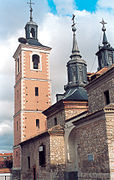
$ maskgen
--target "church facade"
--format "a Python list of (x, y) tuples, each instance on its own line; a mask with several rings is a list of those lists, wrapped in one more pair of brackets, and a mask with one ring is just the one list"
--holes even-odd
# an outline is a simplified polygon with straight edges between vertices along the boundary
[(51, 48), (44, 46), (38, 41), (37, 34), (38, 25), (32, 21), (32, 8), (30, 8), (30, 20), (25, 27), (26, 38), (19, 38), (20, 44), (14, 55), (16, 63), (15, 105), (14, 126), (14, 168), (13, 166), (14, 174), (14, 180), (20, 179), (23, 180), (64, 180), (94, 180), (92, 179), (101, 180), (114, 180), (114, 99), (114, 50), (107, 41), (105, 23), (104, 21), (100, 22), (103, 24), (102, 32), (103, 30), (103, 45), (99, 47), (99, 51), (95, 54), (98, 56), (98, 71), (95, 73), (91, 73), (87, 74), (87, 65), (80, 54), (76, 39), (76, 31), (74, 17), (73, 15), (73, 23), (72, 27), (73, 35), (73, 44), (72, 53), (67, 64), (68, 83), (64, 86), (65, 94), (56, 94), (57, 102), (50, 107), (50, 85), (48, 63), (49, 55)]

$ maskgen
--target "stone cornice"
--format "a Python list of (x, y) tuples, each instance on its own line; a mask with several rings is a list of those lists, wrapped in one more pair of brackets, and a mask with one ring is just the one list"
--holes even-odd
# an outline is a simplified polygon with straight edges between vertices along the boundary
[(57, 125), (53, 127), (49, 129), (48, 128), (48, 133), (51, 135), (59, 136), (64, 135), (64, 130), (62, 126), (58, 125)]
[(52, 48), (46, 47), (37, 46), (33, 45), (25, 44), (19, 44), (19, 45), (15, 52), (13, 56), (14, 59), (16, 59), (21, 51), (23, 50), (27, 50), (31, 51), (36, 50), (40, 50), (42, 53), (42, 51), (48, 53), (49, 53)]

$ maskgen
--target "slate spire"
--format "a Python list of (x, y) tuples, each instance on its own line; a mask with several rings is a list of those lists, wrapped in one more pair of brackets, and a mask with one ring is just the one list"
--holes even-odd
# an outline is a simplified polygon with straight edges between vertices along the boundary
[(105, 31), (106, 31), (105, 23), (106, 24), (107, 24), (104, 20), (103, 18), (101, 22), (99, 22), (103, 25), (102, 29), (103, 33), (103, 41), (102, 42), (104, 46), (108, 44), (108, 43)]
[(111, 47), (107, 39), (106, 33), (106, 29), (105, 24), (107, 24), (102, 18), (102, 21), (100, 22), (103, 26), (102, 29), (103, 33), (103, 37), (102, 46), (99, 46), (99, 50), (96, 54), (98, 57), (98, 70), (102, 69), (102, 68), (111, 66), (114, 62), (114, 48)]
[(73, 23), (72, 26), (73, 38), (73, 42), (72, 53), (70, 57), (70, 59), (67, 64), (68, 78), (68, 83), (65, 87), (65, 91), (67, 88), (78, 87), (84, 87), (87, 83), (87, 69), (86, 65), (87, 66), (85, 61), (81, 58), (82, 56), (81, 57), (80, 53), (76, 39), (76, 34), (75, 19), (75, 15), (73, 15), (72, 19)]
[(86, 63), (81, 57), (80, 53), (76, 39), (76, 34), (75, 19), (75, 15), (73, 15), (72, 19), (73, 23), (72, 25), (73, 39), (73, 43), (72, 52), (70, 58), (70, 59), (67, 63), (67, 69), (68, 81), (67, 85), (64, 86), (65, 93), (63, 94), (57, 94), (56, 96), (58, 101), (62, 99), (70, 101), (88, 101), (87, 93), (84, 87), (87, 83), (87, 67)]
[(78, 46), (76, 38), (76, 32), (75, 21), (74, 20), (75, 16), (74, 13), (72, 18), (73, 24), (72, 24), (73, 38), (73, 45), (71, 59), (73, 56), (77, 56), (81, 57)]

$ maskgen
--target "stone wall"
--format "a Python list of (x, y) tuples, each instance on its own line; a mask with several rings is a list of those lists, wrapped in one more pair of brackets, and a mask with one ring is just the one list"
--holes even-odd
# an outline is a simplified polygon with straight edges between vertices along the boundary
[(114, 94), (113, 96), (114, 90), (114, 66), (112, 69), (108, 71), (98, 78), (94, 80), (89, 84), (86, 87), (88, 94), (88, 100), (89, 112), (94, 112), (104, 108), (106, 104), (104, 93), (105, 91), (109, 90), (110, 99), (110, 103), (114, 103)]
[(109, 157), (110, 173), (110, 179), (113, 180), (114, 178), (114, 103), (113, 105), (109, 105), (109, 106), (105, 108), (106, 123), (107, 133), (107, 141), (108, 145)]
[(55, 134), (56, 135), (52, 134), (50, 137), (50, 168), (52, 172), (53, 177), (52, 179), (62, 180), (64, 179), (65, 163), (65, 153), (64, 138), (63, 134), (59, 135)]
[[(22, 155), (21, 159), (22, 165), (21, 180), (29, 180), (33, 179), (33, 173), (34, 167), (36, 170), (36, 179), (43, 180), (62, 180), (64, 177), (65, 159), (64, 140), (64, 133), (62, 128), (57, 126), (52, 129), (51, 129), (43, 134), (40, 134), (40, 135), (22, 143), (21, 145), (22, 149)], [(45, 145), (46, 150), (45, 152), (46, 158), (46, 162), (45, 166), (41, 167), (39, 164), (39, 148), (41, 145)], [(30, 169), (28, 166), (28, 155), (30, 158)]]
[(47, 128), (49, 129), (53, 127), (54, 125), (55, 127), (54, 121), (55, 117), (57, 120), (57, 124), (61, 124), (59, 125), (64, 126), (65, 122), (65, 114), (64, 110), (60, 110), (62, 111), (56, 112), (51, 116), (47, 118)]
[[(109, 156), (107, 140), (107, 135), (106, 126), (105, 113), (101, 112), (103, 113), (95, 115), (88, 116), (82, 119), (83, 123), (75, 122), (75, 129), (72, 130), (69, 140), (77, 144), (77, 158), (76, 157), (75, 161), (77, 160), (78, 162), (78, 174), (79, 180), (83, 180), (82, 179), (86, 180), (90, 180), (94, 179), (98, 180), (106, 180), (110, 179), (110, 173), (109, 160)], [(71, 161), (71, 167), (73, 164), (73, 157), (74, 157), (73, 153), (74, 153), (72, 148), (72, 151), (70, 151)], [(69, 142), (70, 144), (72, 143), (70, 142)]]
[[(69, 101), (71, 102), (67, 101), (60, 101), (62, 102), (58, 102), (54, 105), (56, 106), (52, 106), (52, 113), (48, 114), (50, 115), (47, 114), (47, 127), (48, 129), (53, 127), (54, 126), (55, 126), (54, 121), (55, 117), (57, 120), (57, 124), (62, 125), (60, 126), (64, 126), (65, 125), (65, 121), (85, 111), (87, 111), (88, 107), (88, 102), (81, 102)], [(56, 107), (57, 105), (57, 109)]]
[[(49, 136), (47, 135), (46, 134), (44, 138), (44, 136), (40, 137), (40, 139), (34, 138), (27, 141), (21, 146), (22, 148), (22, 155), (21, 160), (22, 166), (21, 179), (24, 180), (29, 180), (33, 179), (33, 169), (35, 166), (36, 170), (36, 176), (39, 180), (41, 177), (43, 173), (44, 178), (46, 176), (47, 176), (46, 170), (47, 171), (48, 171), (47, 168), (49, 165), (49, 157), (50, 153), (49, 142)], [(39, 164), (39, 146), (42, 144), (46, 146), (46, 166), (44, 167), (40, 167)], [(28, 167), (28, 155), (30, 158), (30, 170)]]

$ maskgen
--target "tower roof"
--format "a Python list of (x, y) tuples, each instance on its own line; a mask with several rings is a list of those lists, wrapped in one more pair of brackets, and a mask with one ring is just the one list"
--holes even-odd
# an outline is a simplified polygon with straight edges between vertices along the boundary
[(86, 89), (85, 91), (84, 87), (87, 83), (87, 66), (85, 61), (83, 60), (81, 55), (80, 54), (80, 53), (76, 39), (76, 34), (75, 19), (75, 15), (73, 15), (72, 19), (73, 23), (72, 26), (73, 38), (73, 42), (72, 53), (70, 57), (70, 59), (67, 63), (67, 69), (68, 81), (67, 85), (64, 86), (65, 92), (64, 94), (56, 94), (57, 100), (64, 99), (62, 100), (75, 101), (87, 101), (88, 99)]
[(28, 21), (25, 27), (25, 32), (26, 38), (24, 38), (22, 37), (18, 39), (19, 42), (23, 44), (27, 44), (31, 45), (38, 46), (46, 48), (50, 48), (48, 47), (43, 45), (39, 42), (38, 37), (38, 26), (33, 20), (33, 16), (32, 12), (33, 14), (33, 10), (32, 6), (34, 3), (30, 0), (30, 2), (26, 3), (30, 5), (30, 18), (29, 23)]
[(105, 24), (107, 24), (102, 18), (102, 21), (100, 23), (104, 26), (102, 27), (103, 35), (102, 46), (99, 46), (99, 50), (96, 54), (98, 57), (98, 70), (99, 70), (105, 67), (111, 66), (114, 62), (114, 48), (111, 47), (107, 39), (106, 33), (106, 29)]
[(76, 25), (75, 21), (74, 17), (75, 19), (75, 17), (74, 13), (72, 18), (73, 24), (72, 24), (73, 38), (73, 42), (72, 53), (70, 57), (71, 57), (72, 60), (72, 57), (76, 57), (74, 58), (78, 57), (81, 58), (80, 52), (78, 46), (76, 38), (76, 30), (75, 23)]

